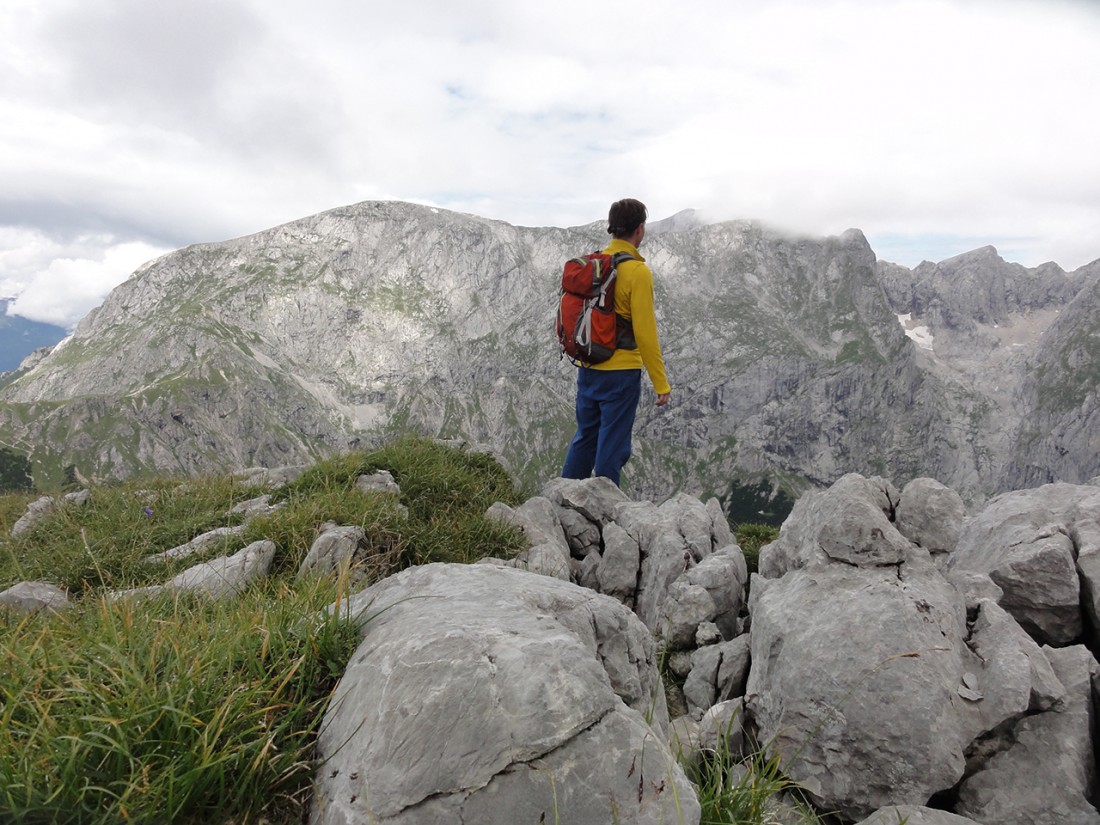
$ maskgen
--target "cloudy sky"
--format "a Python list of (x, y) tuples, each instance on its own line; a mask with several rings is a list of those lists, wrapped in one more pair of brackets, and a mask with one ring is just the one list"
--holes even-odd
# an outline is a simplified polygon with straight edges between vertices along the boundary
[(334, 207), (369, 199), (406, 199), (525, 225), (578, 225), (605, 217), (608, 203), (626, 195), (647, 201), (652, 219), (696, 207), (713, 219), (752, 218), (799, 233), (829, 234), (860, 227), (880, 257), (911, 266), (993, 243), (1006, 259), (1032, 266), (1052, 259), (1069, 271), (1100, 257), (1100, 3), (1093, 0), (632, 0), (461, 0), (4, 0), (0, 5), (0, 297), (15, 298), (8, 312), (69, 327), (143, 262), (183, 245), (233, 238)]

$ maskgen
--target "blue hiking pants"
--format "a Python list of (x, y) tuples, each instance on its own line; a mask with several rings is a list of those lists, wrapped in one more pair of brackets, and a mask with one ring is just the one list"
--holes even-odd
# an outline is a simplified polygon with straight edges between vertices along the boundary
[(580, 367), (578, 371), (576, 406), (577, 431), (570, 444), (562, 472), (562, 477), (579, 479), (588, 478), (595, 470), (595, 475), (607, 477), (618, 486), (622, 468), (630, 457), (632, 432), (641, 391), (641, 370), (599, 370)]

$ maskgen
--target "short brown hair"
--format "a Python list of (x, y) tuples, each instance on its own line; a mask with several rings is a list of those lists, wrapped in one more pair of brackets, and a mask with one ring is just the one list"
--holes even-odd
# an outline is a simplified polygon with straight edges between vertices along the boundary
[(608, 224), (608, 233), (617, 238), (629, 237), (637, 228), (647, 220), (647, 208), (641, 201), (627, 197), (612, 204), (609, 211)]

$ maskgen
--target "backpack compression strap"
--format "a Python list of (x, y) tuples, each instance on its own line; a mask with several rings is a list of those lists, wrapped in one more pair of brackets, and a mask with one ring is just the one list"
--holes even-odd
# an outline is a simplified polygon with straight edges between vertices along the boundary
[[(617, 332), (617, 348), (624, 349), (637, 349), (637, 344), (633, 332), (632, 322), (616, 312)], [(616, 281), (618, 267), (624, 260), (639, 260), (629, 252), (619, 252), (612, 256), (613, 266), (616, 270)]]

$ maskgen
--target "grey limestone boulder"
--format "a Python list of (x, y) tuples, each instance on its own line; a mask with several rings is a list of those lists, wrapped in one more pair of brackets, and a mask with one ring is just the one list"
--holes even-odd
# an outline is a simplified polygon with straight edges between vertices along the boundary
[(151, 597), (166, 591), (188, 592), (203, 595), (213, 599), (224, 599), (239, 595), (250, 585), (263, 578), (269, 573), (277, 549), (273, 541), (261, 540), (247, 546), (234, 554), (220, 557), (187, 569), (163, 584), (112, 593), (108, 597), (113, 600), (140, 597)]
[(0, 593), (0, 608), (22, 613), (36, 613), (44, 610), (59, 611), (69, 606), (70, 602), (66, 591), (48, 582), (20, 582)]
[(944, 573), (949, 582), (956, 588), (965, 600), (968, 611), (976, 610), (981, 600), (991, 600), (999, 604), (1004, 592), (987, 574), (963, 570), (946, 570)]
[(234, 514), (240, 514), (244, 516), (246, 521), (259, 516), (267, 515), (279, 509), (282, 505), (273, 505), (270, 503), (272, 498), (271, 494), (266, 494), (240, 503), (231, 508), (230, 512)]
[(974, 734), (983, 734), (999, 726), (1006, 720), (1023, 716), (1025, 712), (1047, 710), (1062, 702), (1066, 691), (1058, 678), (1046, 653), (1020, 626), (1011, 616), (992, 600), (980, 601), (967, 644), (977, 657), (974, 673), (979, 684), (983, 686), (980, 700), (966, 706), (976, 710), (979, 721)]
[(298, 577), (334, 574), (343, 569), (350, 571), (366, 543), (366, 534), (364, 528), (357, 526), (340, 526), (328, 524), (314, 541), (309, 551), (299, 566)]
[(29, 504), (25, 513), (14, 524), (11, 529), (11, 535), (15, 537), (19, 536), (31, 529), (35, 525), (54, 513), (57, 509), (57, 502), (51, 496), (42, 496)]
[(603, 530), (604, 549), (595, 573), (599, 591), (616, 599), (632, 607), (637, 587), (641, 560), (641, 552), (638, 542), (628, 533), (616, 523), (609, 523)]
[(369, 475), (360, 475), (356, 481), (356, 488), (360, 491), (366, 493), (391, 493), (398, 496), (401, 491), (391, 472), (385, 470), (381, 470)]
[[(1084, 628), (1081, 606), (1082, 586), (1078, 571), (1078, 541), (1087, 547), (1083, 564), (1086, 591), (1094, 593), (1097, 572), (1091, 543), (1092, 525), (1100, 515), (1100, 492), (1095, 487), (1059, 483), (999, 495), (963, 527), (955, 550), (946, 561), (948, 571), (965, 571), (986, 574), (1004, 591), (1000, 603), (1039, 642), (1062, 646), (1078, 639)], [(1091, 597), (1086, 602), (1096, 611)]]
[(899, 533), (889, 517), (898, 494), (883, 480), (848, 473), (826, 490), (809, 492), (799, 498), (783, 526), (777, 540), (761, 549), (758, 567), (760, 574), (767, 578), (776, 578), (794, 569), (835, 561), (861, 567), (868, 567), (898, 564), (914, 556), (914, 545)]
[(974, 820), (945, 811), (916, 805), (891, 805), (881, 809), (857, 824), (860, 825), (985, 825)]
[(686, 678), (683, 690), (689, 712), (702, 715), (715, 705), (743, 695), (750, 662), (750, 641), (747, 635), (722, 643), (698, 648), (691, 655), (691, 668)]
[(700, 626), (711, 623), (717, 626), (723, 638), (729, 639), (736, 635), (739, 615), (744, 604), (748, 580), (747, 564), (740, 548), (734, 543), (704, 557), (695, 565), (689, 567), (670, 585), (660, 609), (657, 633), (674, 649), (683, 649), (694, 645)]
[(269, 489), (276, 489), (291, 483), (301, 477), (313, 464), (299, 464), (273, 468), (261, 467), (251, 467), (235, 473), (234, 477), (237, 484), (241, 486), (257, 486)]
[(222, 557), (188, 569), (173, 578), (166, 584), (167, 588), (200, 593), (212, 598), (223, 598), (238, 595), (247, 587), (268, 574), (276, 552), (276, 544), (267, 540), (261, 540), (247, 546), (231, 556)]
[[(628, 502), (617, 506), (614, 516), (618, 524), (639, 546), (639, 564), (633, 609), (650, 630), (658, 630), (663, 605), (668, 597), (672, 584), (682, 575), (719, 549), (736, 546), (718, 506), (705, 505), (697, 499), (684, 495), (679, 495), (657, 506), (647, 502)], [(723, 587), (736, 587), (736, 583), (719, 585), (712, 581), (710, 588), (716, 592)], [(697, 592), (684, 597), (703, 602)], [(693, 582), (685, 581), (682, 596), (686, 593)], [(713, 614), (700, 620), (713, 620)], [(737, 548), (731, 555), (741, 553)], [(690, 631), (693, 639), (695, 628)]]
[[(751, 664), (745, 704), (765, 744), (817, 804), (852, 819), (869, 816), (884, 806), (923, 805), (935, 794), (954, 788), (964, 774), (990, 777), (990, 767), (1019, 751), (1016, 739), (1044, 719), (1064, 719), (1072, 690), (1058, 661), (1066, 653), (1037, 645), (1010, 608), (1010, 577), (997, 575), (996, 552), (983, 555), (977, 537), (984, 535), (1002, 552), (1036, 540), (1034, 500), (1006, 510), (977, 531), (967, 522), (955, 552), (972, 560), (995, 559), (992, 565), (942, 565), (896, 530), (882, 499), (892, 500), (888, 486), (847, 475), (832, 488), (800, 499), (775, 542), (762, 553), (761, 572), (751, 584)], [(1043, 782), (1080, 787), (1080, 776), (1092, 777), (1092, 768), (1048, 755)], [(1091, 718), (1074, 720), (1082, 732), (1071, 749), (1075, 755), (1089, 750)], [(966, 814), (983, 823), (1006, 821), (972, 806)], [(1088, 669), (1071, 670), (1073, 684), (1088, 683)], [(997, 536), (1022, 537), (1021, 542), (996, 541)], [(1058, 570), (1064, 580), (1072, 571), (1063, 563)], [(1032, 770), (1023, 762), (1013, 765), (1015, 772)], [(1052, 538), (1059, 531), (1039, 529), (1041, 536)], [(985, 781), (970, 777), (971, 789)], [(894, 512), (905, 507), (904, 492)]]
[(559, 517), (559, 509), (549, 499), (539, 496), (530, 499), (514, 509), (500, 502), (493, 503), (486, 512), (487, 517), (521, 528), (530, 545), (514, 559), (504, 561), (485, 559), (486, 564), (514, 567), (567, 581), (571, 578), (571, 556), (570, 547)]
[(312, 824), (375, 822), (384, 825), (449, 822), (509, 825), (519, 822), (634, 823), (698, 823), (699, 809), (694, 792), (665, 743), (666, 716), (653, 638), (631, 612), (615, 600), (563, 581), (495, 566), (434, 565), (408, 569), (357, 594), (346, 607), (362, 622), (363, 641), (342, 678), (321, 727), (317, 748), (325, 766), (317, 779)]
[(952, 787), (964, 775), (964, 752), (971, 739), (964, 722), (971, 712), (958, 691), (965, 673), (976, 666), (965, 651), (966, 617), (961, 598), (927, 559), (923, 564), (861, 568), (838, 563), (793, 571), (779, 579), (754, 578), (750, 589), (751, 663), (745, 703), (771, 753), (779, 757), (786, 771), (822, 809), (836, 809), (849, 818), (863, 818), (885, 804), (922, 804), (935, 793)]
[(1093, 682), (1100, 673), (1100, 665), (1083, 645), (1059, 649), (1043, 648), (1058, 678), (1065, 687), (1065, 699), (1057, 707), (1021, 719), (1015, 726), (1006, 749), (993, 756), (960, 786), (957, 811), (980, 822), (1002, 825), (1100, 825), (1100, 814), (1090, 802), (1096, 791), (1096, 759), (1091, 736), (1095, 730), (1096, 716)]
[(691, 668), (684, 683), (683, 690), (684, 697), (689, 713), (698, 717), (716, 703), (718, 694), (717, 676), (721, 660), (721, 653), (717, 645), (711, 645), (694, 650), (691, 655)]
[(588, 558), (592, 553), (599, 553), (601, 536), (599, 527), (579, 512), (567, 507), (558, 507), (558, 517), (567, 540), (572, 556), (578, 559)]
[(146, 557), (144, 561), (151, 563), (185, 558), (206, 552), (213, 548), (226, 543), (231, 539), (245, 531), (248, 526), (242, 525), (215, 528), (200, 535), (183, 544)]
[(559, 478), (553, 479), (542, 488), (541, 495), (559, 506), (576, 511), (601, 528), (615, 519), (615, 510), (619, 505), (630, 501), (629, 497), (609, 479), (600, 476), (582, 480)]
[(914, 543), (926, 549), (934, 557), (954, 551), (966, 516), (966, 508), (960, 495), (934, 479), (918, 478), (911, 481), (902, 489), (895, 513), (895, 524), (900, 533)]
[(84, 506), (91, 500), (91, 491), (87, 489), (83, 489), (65, 494), (62, 499), (63, 504), (74, 506)]
[(687, 581), (685, 576), (681, 576), (669, 585), (664, 601), (661, 605), (656, 634), (667, 643), (671, 649), (678, 650), (695, 646), (695, 641), (700, 624), (710, 623), (718, 613), (718, 608), (714, 600), (705, 588)]
[(722, 634), (717, 625), (712, 622), (703, 622), (697, 627), (695, 638), (695, 645), (697, 648), (720, 643), (723, 639)]
[(776, 541), (762, 552), (760, 570), (751, 587), (751, 663), (745, 703), (764, 740), (816, 803), (850, 818), (866, 817), (884, 805), (923, 804), (934, 794), (952, 788), (964, 775), (968, 750), (976, 739), (1061, 700), (1062, 688), (1043, 652), (1005, 611), (973, 589), (973, 624), (968, 623), (966, 594), (942, 573), (926, 549), (901, 536), (889, 518), (896, 495), (880, 480), (848, 475), (827, 490), (800, 498)]
[(718, 754), (736, 759), (742, 756), (745, 744), (743, 700), (739, 698), (718, 703), (709, 708), (698, 721), (686, 715), (673, 720), (671, 742), (673, 749), (684, 759), (692, 761), (709, 754)]
[(91, 495), (89, 490), (84, 489), (63, 495), (60, 500), (47, 496), (40, 497), (29, 504), (25, 513), (14, 524), (11, 529), (11, 536), (16, 537), (28, 531), (31, 527), (47, 518), (64, 506), (84, 506), (90, 499)]
[(720, 702), (707, 709), (700, 721), (698, 745), (700, 749), (718, 753), (739, 754), (742, 750), (744, 743), (744, 713), (743, 700), (739, 698)]
[(1073, 521), (1069, 526), (1069, 534), (1077, 554), (1077, 567), (1082, 586), (1082, 602), (1091, 626), (1095, 630), (1100, 628), (1100, 494), (1094, 498), (1090, 497), (1081, 503)]

